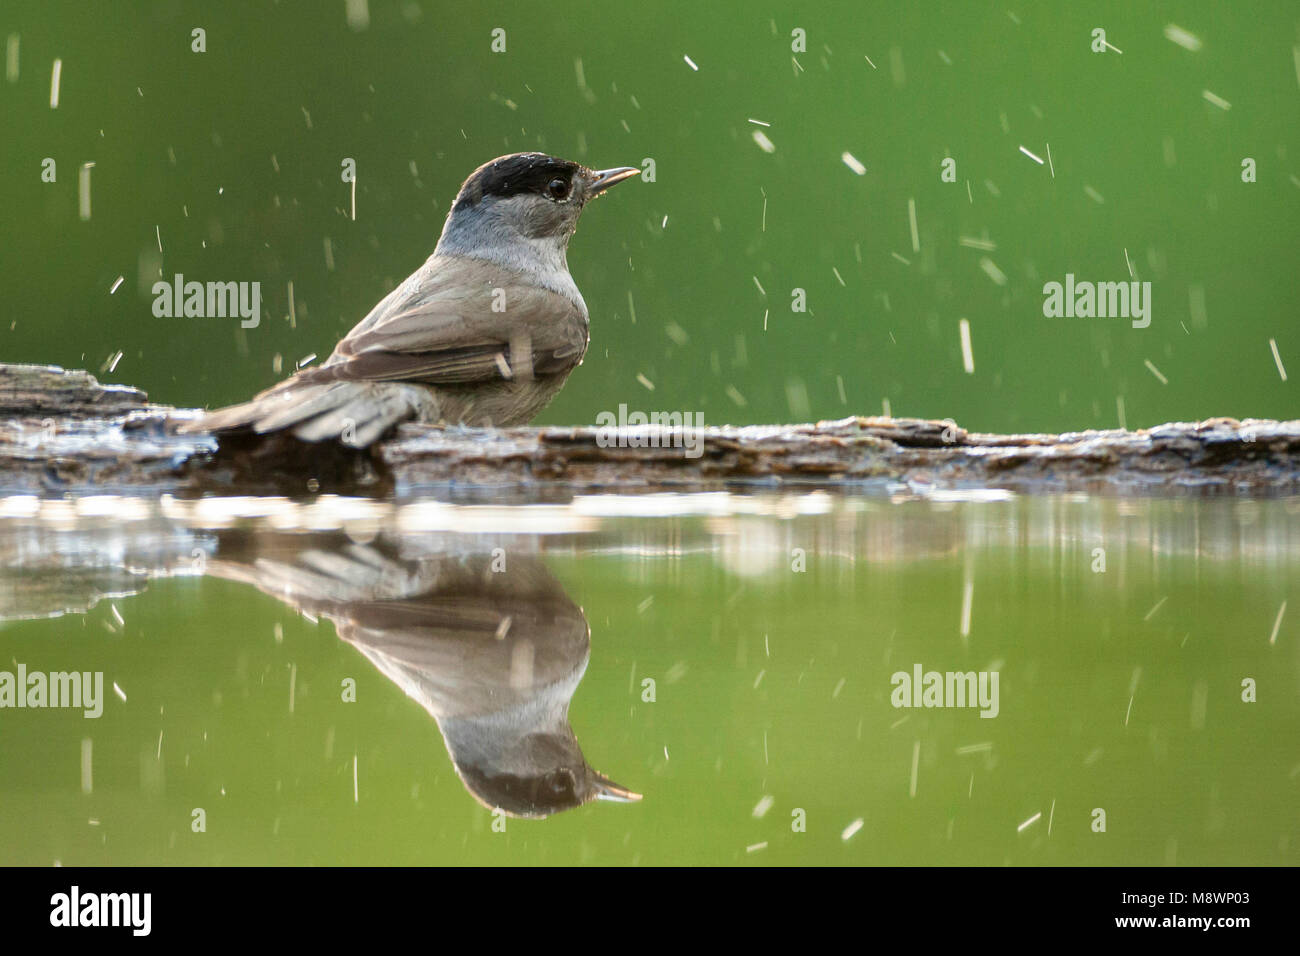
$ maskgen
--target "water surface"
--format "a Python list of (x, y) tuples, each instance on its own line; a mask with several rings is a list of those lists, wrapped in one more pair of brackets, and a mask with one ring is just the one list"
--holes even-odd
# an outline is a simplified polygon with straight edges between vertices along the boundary
[[(845, 498), (814, 495), (585, 497), (566, 505), (503, 507), (342, 500), (1, 501), (0, 670), (104, 672), (103, 716), (53, 708), (0, 709), (0, 862), (31, 864), (445, 863), (1294, 864), (1300, 860), (1300, 679), (1294, 586), (1300, 579), (1300, 500), (1019, 498), (998, 493)], [(894, 676), (921, 670), (997, 675), (997, 708), (896, 706)]]

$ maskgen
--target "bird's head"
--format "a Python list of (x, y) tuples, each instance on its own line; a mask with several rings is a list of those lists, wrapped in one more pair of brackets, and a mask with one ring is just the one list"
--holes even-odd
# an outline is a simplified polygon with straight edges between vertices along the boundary
[(541, 153), (519, 153), (499, 157), (479, 167), (464, 181), (444, 227), (443, 242), (453, 239), (459, 248), (524, 239), (534, 242), (552, 242), (563, 248), (576, 229), (579, 216), (586, 203), (614, 185), (641, 173), (631, 166), (594, 171), (580, 164)]
[(567, 723), (562, 731), (547, 733), (529, 733), (499, 751), (474, 754), (477, 760), (466, 760), (453, 749), (453, 762), (468, 790), (483, 806), (504, 811), (509, 817), (540, 818), (596, 800), (626, 803), (641, 801), (641, 795), (612, 781), (587, 764)]

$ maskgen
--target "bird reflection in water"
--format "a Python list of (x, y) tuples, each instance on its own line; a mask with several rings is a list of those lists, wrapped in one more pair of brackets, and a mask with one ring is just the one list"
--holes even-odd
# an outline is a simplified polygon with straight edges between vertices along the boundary
[[(537, 556), (497, 550), (463, 551), (465, 540), (422, 539), (419, 557), (405, 557), (387, 540), (358, 544), (340, 535), (223, 535), (206, 573), (251, 584), (301, 611), (333, 621), (339, 634), (437, 721), (455, 769), (469, 792), (483, 805), (515, 817), (540, 818), (598, 799), (632, 803), (642, 797), (597, 772), (586, 761), (568, 719), (569, 703), (589, 663), (590, 630), (585, 616)], [(443, 544), (459, 545), (461, 550), (439, 550)]]

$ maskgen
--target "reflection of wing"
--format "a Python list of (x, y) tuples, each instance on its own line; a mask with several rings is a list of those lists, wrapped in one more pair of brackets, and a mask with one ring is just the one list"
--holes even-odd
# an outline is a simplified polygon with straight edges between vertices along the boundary
[[(382, 543), (362, 545), (330, 535), (223, 536), (216, 557), (207, 564), (209, 574), (248, 583), (302, 610), (334, 620), (340, 637), (352, 644), (435, 717), (482, 715), (524, 707), (528, 698), (559, 691), (566, 705), (583, 674), (589, 651), (587, 620), (537, 557), (509, 554), (502, 570), (494, 572), (490, 555), (438, 554), (418, 559), (403, 559)], [(563, 721), (563, 709), (552, 715)]]
[(538, 599), (533, 595), (503, 595), (496, 588), (477, 594), (438, 594), (399, 604), (372, 604), (356, 608), (337, 620), (340, 637), (354, 645), (384, 673), (438, 718), (480, 716), (526, 706), (528, 698), (559, 691), (565, 708), (586, 667), (589, 646), (587, 622), (578, 609), (564, 596)]

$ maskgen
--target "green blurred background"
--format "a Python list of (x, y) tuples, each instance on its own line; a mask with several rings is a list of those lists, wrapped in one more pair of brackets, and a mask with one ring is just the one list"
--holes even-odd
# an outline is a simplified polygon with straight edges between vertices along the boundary
[[(123, 357), (102, 379), (143, 386), (154, 400), (177, 405), (228, 404), (274, 382), (310, 352), (320, 355), (430, 253), (459, 182), (479, 163), (508, 151), (542, 149), (598, 166), (656, 162), (656, 181), (629, 183), (586, 212), (569, 264), (593, 314), (588, 359), (540, 421), (586, 423), (623, 401), (634, 408), (701, 410), (707, 423), (775, 421), (878, 412), (948, 418), (982, 430), (1061, 430), (1223, 415), (1297, 418), (1300, 365), (1297, 138), (1300, 134), (1300, 20), (1295, 3), (1133, 3), (789, 4), (454, 4), (426, 0), (117, 3), (6, 0), (0, 12), (6, 54), (0, 172), (4, 360), (100, 369), (119, 350)], [(1068, 273), (1101, 282), (1128, 279), (1125, 249), (1138, 278), (1153, 282), (1153, 323), (1141, 331), (1118, 319), (1044, 319), (1041, 286)], [(243, 331), (234, 319), (155, 319), (149, 287), (159, 277), (261, 282), (263, 324)], [(92, 218), (78, 217), (78, 166), (92, 161)], [(339, 171), (347, 157), (357, 161), (356, 221)], [(975, 374), (964, 373), (957, 323), (971, 325)], [(1195, 52), (1165, 38), (1171, 22), (1201, 39)], [(62, 58), (59, 108), (50, 109), (51, 62)], [(1123, 53), (1090, 51), (1095, 26)], [(912, 251), (908, 201), (915, 199), (920, 252)], [(808, 313), (790, 311), (794, 287), (808, 291)], [(1242, 158), (1256, 160), (1258, 182), (1241, 182)], [(957, 183), (940, 181), (944, 157), (956, 159)], [(1268, 341), (1274, 339), (1293, 381), (1281, 378)], [(806, 30), (807, 53), (791, 53), (793, 29)], [(57, 182), (41, 182), (43, 158), (57, 161)], [(493, 28), (506, 30), (506, 52), (490, 52)], [(1050, 143), (1054, 175), (1018, 149), (1044, 156)], [(206, 30), (206, 53), (191, 52), (193, 28)], [(867, 167), (859, 177), (840, 158), (848, 151)], [(999, 285), (980, 263), (987, 256), (1006, 279)], [(1204, 89), (1231, 103), (1229, 111), (1206, 101)]]

